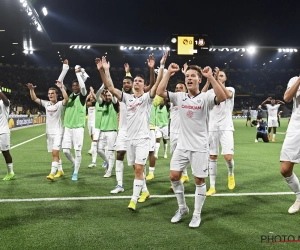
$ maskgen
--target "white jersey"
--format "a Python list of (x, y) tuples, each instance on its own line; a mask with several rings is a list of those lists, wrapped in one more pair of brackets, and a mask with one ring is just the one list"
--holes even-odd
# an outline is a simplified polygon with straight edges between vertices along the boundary
[[(214, 106), (209, 115), (209, 130), (210, 132), (215, 131), (234, 131), (234, 127), (232, 117), (232, 113), (234, 106), (234, 99), (235, 89), (231, 87), (227, 87), (225, 88), (233, 94), (232, 98), (227, 99), (219, 104)], [(211, 93), (215, 94), (213, 89), (212, 89), (206, 92)]]
[(276, 119), (277, 121), (278, 108), (279, 110), (280, 104), (276, 104), (273, 106), (270, 104), (266, 104), (268, 115), (268, 119)]
[[(293, 98), (293, 106), (291, 118), (289, 124), (288, 123), (287, 133), (292, 133), (299, 132), (300, 116), (300, 86), (296, 94)], [(298, 77), (292, 77), (288, 83), (287, 88), (288, 89), (294, 84), (295, 84), (298, 79)]]
[(7, 107), (3, 102), (3, 100), (0, 100), (0, 134), (10, 133), (9, 127), (8, 125), (9, 109), (9, 104)]
[(88, 124), (92, 125), (93, 127), (95, 124), (95, 115), (96, 111), (94, 110), (96, 110), (95, 106), (91, 106), (89, 107), (88, 108)]
[(178, 107), (179, 111), (180, 125), (179, 136), (177, 145), (176, 149), (186, 150), (193, 151), (204, 152), (208, 153), (209, 148), (208, 143), (208, 120), (209, 112), (215, 104), (215, 96), (212, 92), (208, 93), (200, 93), (192, 98), (189, 97), (188, 93), (180, 92), (172, 93), (174, 92), (168, 92), (169, 99), (171, 103)]
[(150, 138), (149, 133), (149, 123), (151, 108), (153, 100), (150, 96), (150, 92), (145, 93), (137, 98), (134, 94), (128, 94), (123, 92), (122, 95), (121, 101), (125, 103), (127, 108), (127, 136), (128, 140), (137, 139)]
[(176, 107), (173, 103), (171, 103), (170, 110), (170, 133), (179, 133), (180, 125), (179, 113), (179, 109), (177, 105)]
[(125, 103), (123, 102), (118, 103), (120, 104), (119, 121), (119, 131), (122, 130), (127, 130), (127, 107)]
[(58, 101), (57, 103), (53, 104), (50, 103), (50, 101), (42, 100), (41, 101), (41, 105), (45, 107), (46, 111), (46, 133), (49, 134), (62, 134), (63, 132), (63, 125), (62, 116), (64, 107), (63, 105), (63, 101)]

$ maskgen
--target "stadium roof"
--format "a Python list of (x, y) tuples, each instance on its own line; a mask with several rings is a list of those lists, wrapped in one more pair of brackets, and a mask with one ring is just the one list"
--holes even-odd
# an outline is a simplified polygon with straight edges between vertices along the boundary
[[(71, 5), (68, 1), (63, 2), (54, 0), (50, 1), (36, 0), (32, 1), (20, 0), (5, 0), (1, 2), (0, 13), (0, 63), (6, 64), (56, 66), (61, 64), (61, 60), (67, 58), (69, 61), (84, 65), (92, 65), (95, 57), (106, 55), (114, 63), (120, 65), (126, 62), (140, 66), (142, 60), (146, 61), (147, 55), (153, 52), (157, 59), (161, 56), (163, 47), (171, 46), (171, 32), (167, 34), (170, 30), (166, 30), (164, 38), (161, 37), (161, 31), (157, 27), (157, 39), (148, 39), (140, 43), (132, 43), (132, 40), (127, 37), (122, 38), (102, 39), (92, 33), (88, 37), (85, 32), (88, 28), (86, 20), (90, 14), (91, 9), (98, 7), (99, 1), (90, 0), (88, 5), (83, 6), (76, 2)], [(198, 53), (190, 56), (179, 56), (171, 52), (171, 58), (167, 61), (175, 61), (181, 64), (185, 62), (211, 65), (220, 67), (231, 64), (234, 67), (263, 67), (263, 65), (275, 65), (283, 61), (286, 62), (277, 67), (291, 67), (300, 68), (299, 52), (295, 52), (298, 47), (287, 47), (267, 46), (258, 46), (256, 55), (251, 55), (246, 51), (247, 47), (243, 47), (237, 39), (231, 36), (232, 46), (226, 46), (228, 38), (222, 43), (216, 44), (216, 42), (212, 43), (212, 50), (202, 54)], [(53, 8), (51, 18), (43, 17), (41, 10), (42, 3), (47, 3)], [(69, 35), (68, 30), (74, 30), (74, 26), (80, 27), (77, 39)], [(67, 12), (62, 12), (60, 16), (54, 14), (54, 6), (58, 12), (58, 6), (64, 10), (71, 9)], [(142, 41), (141, 37), (150, 35), (145, 33), (141, 30), (138, 35), (137, 41)], [(126, 25), (127, 19), (122, 23), (116, 24), (124, 29), (132, 29)], [(147, 27), (159, 25), (149, 20), (149, 24), (146, 25), (144, 31), (147, 32)], [(102, 15), (106, 17), (106, 12), (98, 16), (98, 22), (104, 22), (101, 19)], [(102, 1), (101, 6), (108, 7), (108, 1)], [(289, 51), (278, 52), (278, 48), (289, 49)], [(68, 42), (63, 35), (64, 31), (70, 38)], [(42, 31), (37, 30), (38, 24), (41, 25)], [(120, 50), (120, 46), (127, 47), (125, 50)], [(282, 44), (282, 40), (278, 39), (278, 44)], [(33, 12), (29, 15), (28, 7)], [(287, 44), (291, 44), (290, 40), (286, 39)], [(28, 54), (23, 53), (27, 47)], [(74, 16), (78, 16), (78, 20), (74, 20)], [(183, 30), (181, 26), (178, 26), (178, 30)], [(81, 20), (85, 26), (80, 26)], [(119, 42), (125, 40), (125, 45)], [(121, 2), (115, 1), (122, 7)], [(109, 34), (114, 34), (113, 29)], [(24, 2), (28, 4), (24, 8)], [(60, 26), (64, 26), (63, 32)], [(151, 51), (151, 47), (157, 48)], [(240, 44), (238, 47), (232, 45)], [(69, 14), (71, 16), (61, 16)], [(221, 36), (225, 36), (223, 31)], [(170, 12), (175, 11), (172, 8)], [(119, 14), (118, 10), (114, 11)], [(131, 20), (129, 16), (127, 20)], [(90, 22), (90, 26), (94, 26)], [(31, 48), (33, 52), (30, 54)], [(115, 43), (112, 41), (119, 41)]]

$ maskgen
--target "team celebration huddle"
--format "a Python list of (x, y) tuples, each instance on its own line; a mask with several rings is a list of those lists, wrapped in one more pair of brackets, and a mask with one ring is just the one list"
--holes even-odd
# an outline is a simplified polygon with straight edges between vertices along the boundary
[[(146, 201), (151, 195), (146, 182), (155, 182), (155, 163), (159, 161), (158, 154), (161, 142), (163, 142), (163, 157), (168, 159), (168, 140), (171, 155), (170, 160), (170, 175), (171, 187), (177, 200), (178, 208), (171, 220), (172, 224), (179, 222), (190, 210), (185, 201), (184, 183), (189, 180), (188, 167), (190, 165), (195, 184), (194, 208), (189, 225), (192, 229), (199, 227), (201, 222), (201, 211), (206, 198), (217, 193), (216, 187), (217, 165), (220, 148), (228, 170), (227, 181), (229, 190), (234, 190), (236, 186), (234, 172), (235, 166), (234, 157), (234, 127), (232, 117), (234, 105), (235, 88), (225, 86), (227, 78), (225, 71), (207, 66), (203, 68), (196, 65), (184, 65), (182, 69), (175, 63), (165, 64), (169, 53), (165, 51), (160, 59), (159, 69), (155, 72), (155, 60), (152, 54), (147, 60), (150, 78), (146, 80), (143, 75), (131, 76), (129, 65), (124, 64), (125, 72), (122, 89), (117, 89), (110, 74), (110, 64), (105, 57), (95, 59), (96, 67), (100, 74), (98, 91), (90, 87), (88, 91), (85, 83), (89, 76), (85, 69), (78, 65), (75, 68), (76, 79), (72, 83), (72, 90), (70, 94), (63, 82), (69, 68), (69, 60), (64, 60), (62, 71), (55, 85), (48, 90), (48, 100), (43, 100), (36, 96), (35, 90), (37, 86), (32, 83), (27, 84), (32, 100), (46, 108), (46, 131), (48, 152), (52, 152), (52, 160), (50, 172), (46, 178), (51, 181), (64, 175), (64, 171), (60, 153), (61, 149), (72, 167), (72, 182), (80, 181), (79, 170), (81, 166), (85, 127), (88, 128), (91, 144), (89, 152), (91, 159), (90, 168), (96, 167), (98, 155), (103, 159), (105, 171), (104, 178), (110, 178), (115, 170), (116, 178), (116, 186), (109, 192), (114, 195), (125, 191), (123, 183), (124, 161), (126, 154), (128, 166), (133, 167), (134, 175), (132, 196), (128, 206), (128, 210), (137, 210), (137, 204)], [(285, 102), (293, 101), (293, 109), (280, 156), (280, 171), (287, 184), (296, 196), (296, 201), (287, 211), (294, 214), (300, 210), (300, 181), (293, 171), (294, 164), (300, 162), (300, 154), (294, 143), (300, 140), (300, 133), (297, 128), (300, 118), (300, 77), (292, 77), (289, 82), (283, 98)], [(7, 125), (10, 102), (0, 89), (0, 122), (1, 126), (0, 141), (1, 149), (7, 165), (8, 172), (3, 180), (10, 181), (14, 176), (12, 158), (9, 151), (10, 133)], [(261, 104), (267, 106), (269, 113), (268, 126), (258, 112), (256, 121), (257, 131), (256, 143), (260, 137), (269, 141), (268, 134), (273, 126), (273, 141), (275, 141), (277, 122), (277, 112), (279, 104), (269, 98)], [(176, 84), (175, 92), (167, 91), (170, 78), (176, 73), (181, 71), (186, 79)], [(62, 101), (57, 97), (61, 91)], [(148, 159), (150, 168), (145, 168)], [(209, 187), (205, 182), (209, 176)]]

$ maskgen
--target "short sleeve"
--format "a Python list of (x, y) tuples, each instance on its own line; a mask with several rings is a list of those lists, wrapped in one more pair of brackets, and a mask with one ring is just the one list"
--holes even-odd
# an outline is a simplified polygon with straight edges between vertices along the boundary
[(168, 93), (167, 91), (168, 97), (171, 103), (173, 103), (174, 107), (175, 106), (179, 105), (177, 103), (177, 94), (173, 92), (168, 91)]

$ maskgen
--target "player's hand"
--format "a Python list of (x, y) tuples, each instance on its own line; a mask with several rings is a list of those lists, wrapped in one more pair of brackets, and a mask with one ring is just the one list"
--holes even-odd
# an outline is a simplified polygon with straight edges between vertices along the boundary
[(94, 90), (92, 86), (90, 86), (90, 92), (93, 93), (94, 93)]
[(213, 74), (215, 79), (218, 80), (219, 71), (220, 71), (218, 67), (215, 67), (214, 70)]
[(130, 68), (128, 63), (126, 63), (125, 62), (124, 67), (126, 73), (130, 73)]
[(75, 73), (80, 73), (81, 71), (81, 67), (80, 67), (76, 69), (75, 68)]
[(178, 71), (180, 70), (179, 66), (175, 63), (171, 63), (168, 68), (168, 72), (172, 74), (170, 75), (173, 75)]
[(164, 51), (162, 58), (160, 61), (160, 65), (165, 65), (168, 54), (168, 51)]
[(56, 79), (56, 84), (55, 84), (58, 88), (62, 88), (63, 86), (62, 82), (61, 82), (57, 80)]
[(184, 75), (185, 75), (186, 71), (188, 67), (188, 65), (186, 62), (183, 66), (183, 68), (181, 70)]
[(154, 68), (155, 62), (155, 60), (152, 54), (150, 54), (148, 59), (147, 60), (147, 61), (149, 68)]
[(67, 64), (68, 66), (68, 60), (66, 58), (63, 62), (63, 64)]
[(103, 69), (105, 70), (109, 70), (110, 66), (110, 63), (107, 61), (105, 56), (102, 56), (102, 61)]
[(102, 62), (100, 58), (96, 58), (95, 61), (96, 65), (98, 70), (101, 70), (103, 67)]
[(201, 69), (201, 72), (203, 76), (207, 78), (213, 76), (212, 71), (212, 69), (208, 66), (207, 66), (203, 69)]
[(26, 86), (31, 90), (32, 90), (37, 87), (35, 86), (31, 83), (27, 83)]

